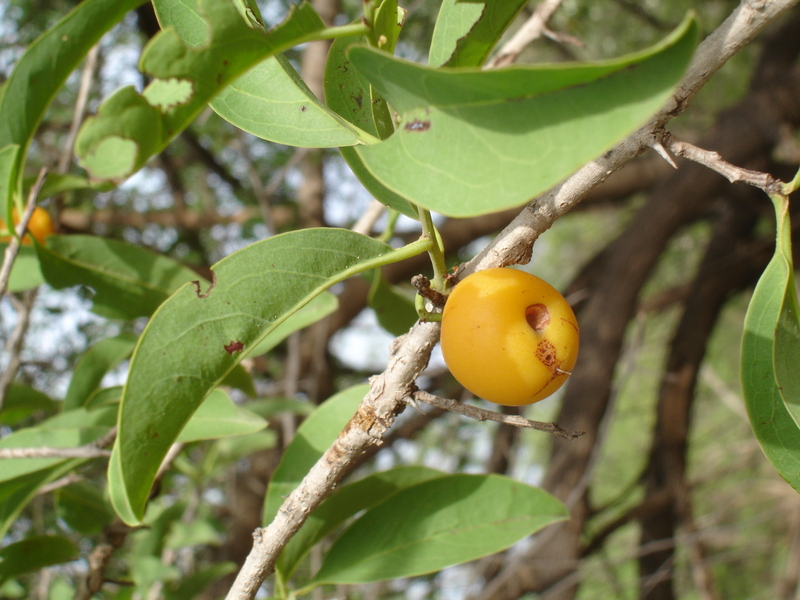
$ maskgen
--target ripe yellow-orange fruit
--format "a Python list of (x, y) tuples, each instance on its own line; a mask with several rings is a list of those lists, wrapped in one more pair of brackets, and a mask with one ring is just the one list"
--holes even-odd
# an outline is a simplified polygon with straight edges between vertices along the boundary
[(442, 319), (441, 342), (444, 359), (453, 376), (468, 390), (478, 397), (498, 404), (512, 406), (531, 404), (552, 395), (567, 380), (577, 360), (579, 344), (579, 328), (573, 311), (562, 295), (544, 280), (522, 271), (506, 268), (496, 268), (476, 272), (457, 284), (447, 300)]
[[(46, 237), (54, 233), (54, 226), (51, 218), (48, 212), (44, 209), (37, 206), (34, 210), (28, 225), (28, 232), (35, 237), (38, 242), (43, 244)], [(12, 214), (15, 228), (19, 221), (19, 217), (16, 208), (14, 208)], [(32, 245), (30, 239), (27, 235), (22, 238), (22, 245)], [(10, 236), (1, 236), (0, 242), (9, 242), (11, 238)], [(6, 225), (4, 220), (0, 218), (0, 229), (5, 229)]]

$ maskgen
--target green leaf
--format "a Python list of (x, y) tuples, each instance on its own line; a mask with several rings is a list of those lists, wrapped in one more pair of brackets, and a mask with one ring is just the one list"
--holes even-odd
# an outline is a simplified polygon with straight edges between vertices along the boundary
[(275, 447), (277, 443), (277, 435), (275, 431), (271, 430), (263, 430), (255, 433), (220, 439), (215, 445), (216, 451), (215, 461), (213, 468), (227, 465), (253, 453), (262, 450)]
[(406, 199), (385, 186), (367, 169), (361, 157), (353, 147), (343, 147), (339, 149), (341, 155), (351, 170), (365, 188), (373, 197), (389, 207), (406, 216), (415, 220), (419, 220), (419, 214), (412, 204)]
[[(53, 466), (5, 480), (0, 483), (0, 536), (4, 536), (23, 509), (33, 498), (41, 487), (61, 477), (83, 463), (83, 458), (59, 462)], [(32, 459), (19, 459), (23, 460), (34, 460)]]
[[(364, 36), (351, 36), (335, 39), (329, 51), (325, 69), (324, 86), (325, 97), (329, 107), (355, 126), (375, 137), (379, 137), (376, 109), (372, 102), (371, 87), (369, 83), (351, 64), (346, 51), (354, 43), (365, 41)], [(386, 187), (367, 170), (358, 154), (353, 147), (341, 147), (340, 152), (343, 158), (364, 187), (378, 200), (410, 218), (418, 219), (418, 212), (406, 199)]]
[[(8, 283), (8, 290), (13, 293), (25, 291), (36, 287), (45, 282), (36, 252), (35, 248), (28, 246), (20, 246), (19, 251), (11, 272)], [(0, 256), (4, 256), (8, 243), (0, 243)]]
[(796, 303), (791, 260), (791, 233), (787, 203), (775, 202), (778, 221), (776, 252), (759, 280), (749, 304), (745, 319), (741, 355), (741, 375), (745, 402), (753, 431), (764, 453), (777, 472), (796, 490), (800, 491), (800, 429), (796, 415), (800, 408), (797, 404), (797, 360), (798, 331)]
[(220, 2), (216, 0), (199, 0), (198, 8), (209, 31), (199, 46), (197, 35), (188, 43), (171, 27), (161, 31), (146, 45), (140, 60), (140, 70), (152, 80), (141, 95), (131, 87), (120, 89), (101, 105), (97, 115), (87, 119), (82, 126), (76, 141), (76, 154), (95, 179), (121, 181), (143, 166), (150, 157), (159, 152), (197, 117), (207, 104), (231, 82), (261, 61), (295, 45), (311, 39), (324, 29), (324, 24), (307, 1), (293, 7), (285, 21), (267, 33), (251, 27), (233, 2)]
[(373, 26), (373, 33), (378, 48), (389, 53), (394, 53), (397, 42), (406, 17), (407, 10), (398, 6), (397, 0), (382, 0), (375, 14)]
[(56, 497), (58, 516), (73, 530), (86, 534), (96, 534), (113, 521), (115, 516), (112, 508), (100, 489), (95, 485), (85, 482), (79, 482), (60, 488), (56, 493)]
[(180, 521), (176, 521), (172, 526), (164, 544), (166, 548), (178, 549), (183, 547), (201, 545), (216, 546), (220, 545), (222, 538), (219, 531), (214, 526), (209, 518), (200, 518), (194, 520), (190, 523), (184, 523)]
[(75, 367), (64, 401), (64, 409), (68, 410), (81, 407), (86, 404), (92, 395), (98, 388), (104, 376), (122, 361), (129, 358), (138, 339), (137, 335), (130, 333), (123, 333), (115, 337), (104, 339), (85, 351)]
[[(34, 427), (19, 430), (0, 440), (0, 448), (75, 447), (93, 442), (108, 433), (115, 420), (116, 407), (107, 407), (91, 411), (84, 409), (67, 411), (46, 420)], [(84, 463), (88, 459), (36, 458), (0, 460), (0, 536), (4, 535), (17, 516), (33, 497), (41, 486), (52, 481)]]
[(257, 137), (277, 143), (308, 148), (325, 148), (341, 146), (351, 146), (362, 142), (363, 134), (320, 102), (303, 81), (286, 58), (280, 55), (260, 63), (229, 85), (211, 103), (212, 109), (225, 120)]
[(357, 45), (349, 50), (349, 59), (400, 115), (396, 133), (381, 143), (355, 148), (368, 170), (386, 187), (413, 203), (449, 216), (462, 217), (486, 214), (522, 204), (559, 182), (579, 167), (604, 152), (640, 126), (670, 97), (693, 53), (699, 31), (695, 18), (689, 18), (667, 39), (648, 50), (614, 60), (590, 64), (518, 66), (486, 71), (475, 69), (432, 69), (392, 57), (372, 48)]
[(428, 63), (432, 67), (446, 66), (451, 67), (482, 66), (502, 35), (524, 6), (528, 4), (527, 0), (487, 0), (483, 2), (460, 2), (456, 0), (444, 0), (439, 11), (432, 39)]
[(800, 427), (800, 357), (800, 313), (794, 276), (792, 245), (792, 232), (789, 211), (789, 196), (776, 195), (772, 198), (775, 205), (777, 226), (776, 257), (779, 253), (783, 260), (784, 278), (783, 284), (784, 292), (775, 332), (774, 357), (775, 377), (778, 389), (788, 410), (796, 424)]
[(77, 285), (84, 285), (94, 290), (93, 311), (108, 318), (131, 319), (151, 315), (174, 291), (187, 282), (197, 281), (207, 285), (204, 279), (190, 269), (171, 259), (154, 253), (139, 246), (100, 237), (84, 235), (54, 236), (47, 237), (47, 247), (37, 245), (42, 270), (48, 284), (58, 290)]
[(251, 398), (255, 397), (257, 393), (255, 389), (253, 379), (244, 367), (240, 364), (234, 367), (225, 377), (221, 383), (222, 386), (230, 387), (241, 391)]
[(248, 356), (259, 356), (267, 353), (292, 334), (318, 321), (332, 313), (338, 308), (338, 298), (329, 292), (323, 292), (285, 320), (279, 325), (260, 343), (250, 352)]
[[(132, 360), (120, 410), (117, 442), (110, 465), (111, 497), (121, 516), (127, 502), (135, 517), (128, 512), (123, 515), (132, 525), (141, 518), (159, 464), (189, 418), (203, 400), (243, 358), (282, 322), (329, 286), (352, 275), (427, 249), (428, 243), (424, 241), (395, 251), (383, 243), (346, 230), (328, 229), (306, 229), (272, 237), (232, 254), (213, 267), (216, 282), (205, 290), (186, 284), (156, 311), (142, 335)], [(128, 500), (117, 508), (123, 495)]]
[(72, 541), (62, 536), (42, 535), (34, 535), (8, 545), (0, 550), (0, 583), (25, 573), (36, 571), (45, 567), (75, 560), (78, 556), (78, 550)]
[(423, 482), (400, 491), (369, 510), (338, 538), (326, 555), (322, 566), (314, 579), (314, 583), (363, 583), (425, 574), (501, 551), (547, 525), (568, 517), (568, 511), (558, 500), (541, 490), (506, 477), (495, 475), (460, 475), (442, 477)]
[(184, 516), (187, 507), (183, 502), (167, 503), (162, 498), (160, 502), (154, 502), (148, 509), (144, 522), (146, 526), (134, 534), (134, 545), (132, 553), (138, 556), (148, 556), (161, 557), (165, 543), (171, 529)]
[(333, 396), (320, 405), (311, 415), (302, 422), (291, 442), (284, 452), (280, 462), (272, 476), (267, 491), (262, 520), (264, 525), (269, 524), (274, 518), (285, 499), (299, 484), (311, 468), (337, 438), (345, 426), (354, 415), (361, 401), (370, 388), (365, 384), (349, 388)]
[(101, 406), (105, 406), (119, 404), (122, 394), (123, 386), (111, 386), (113, 387), (95, 390), (86, 401), (85, 408), (90, 410)]
[[(0, 216), (6, 224), (13, 223), (12, 210), (13, 212), (13, 202), (10, 201), (17, 185), (17, 173), (20, 148), (20, 144), (9, 144), (0, 148)], [(3, 127), (4, 119), (0, 115), (0, 127)], [(4, 105), (0, 95), (0, 108)]]
[(186, 443), (195, 441), (254, 433), (265, 428), (267, 424), (266, 420), (251, 412), (237, 406), (224, 391), (217, 389), (210, 394), (197, 409), (179, 435), (176, 441)]
[[(110, 191), (114, 187), (108, 184), (99, 184), (91, 182), (85, 177), (67, 173), (69, 174), (48, 173), (39, 194), (40, 199), (48, 198), (56, 195), (79, 190)], [(24, 190), (29, 190), (35, 183), (37, 177), (26, 177), (23, 182)]]
[(366, 36), (348, 36), (337, 38), (331, 45), (326, 62), (324, 80), (324, 95), (329, 108), (346, 120), (375, 138), (379, 137), (373, 109), (370, 100), (370, 86), (369, 81), (353, 68), (347, 55), (348, 48), (353, 44), (366, 42)]
[(161, 581), (166, 582), (178, 580), (181, 575), (180, 569), (170, 564), (165, 564), (160, 557), (145, 555), (144, 556), (134, 555), (130, 561), (130, 574), (138, 592), (141, 597), (146, 597), (149, 590), (154, 583)]
[(417, 466), (405, 466), (371, 475), (341, 488), (322, 503), (308, 518), (301, 528), (292, 538), (279, 556), (277, 568), (284, 580), (288, 580), (309, 550), (330, 533), (358, 513), (379, 503), (401, 490), (416, 484), (444, 475), (441, 471)]
[(230, 562), (221, 562), (183, 577), (177, 586), (167, 586), (164, 590), (164, 598), (167, 600), (194, 600), (202, 595), (202, 592), (208, 589), (211, 584), (218, 579), (238, 570), (236, 563)]
[(309, 415), (317, 407), (310, 402), (303, 400), (283, 398), (270, 398), (268, 399), (257, 400), (247, 403), (246, 408), (266, 419), (270, 419), (281, 413), (289, 413), (299, 415), (304, 417)]
[(9, 145), (17, 145), (20, 149), (10, 173), (10, 180), (0, 176), (0, 211), (10, 204), (12, 195), (18, 192), (22, 175), (22, 166), (29, 145), (39, 124), (56, 93), (98, 40), (130, 11), (142, 4), (144, 0), (85, 0), (33, 43), (18, 61), (0, 96), (0, 148), (4, 149)]
[(376, 270), (373, 275), (373, 280), (368, 297), (368, 304), (374, 311), (381, 326), (393, 335), (397, 336), (407, 333), (410, 328), (418, 319), (413, 294), (404, 292), (401, 288), (392, 285), (385, 281), (380, 270)]
[[(71, 448), (87, 444), (95, 441), (107, 433), (114, 424), (116, 416), (116, 407), (111, 406), (89, 411), (83, 408), (67, 411), (46, 420), (36, 426), (18, 430), (0, 440), (0, 448), (31, 448), (44, 447)], [(65, 462), (64, 458), (29, 458), (0, 460), (0, 482), (5, 482), (26, 474), (31, 473)]]
[[(322, 104), (303, 81), (285, 57), (277, 55), (261, 62), (239, 77), (219, 93), (210, 104), (213, 110), (230, 123), (260, 138), (283, 144), (304, 147), (329, 147), (353, 145), (360, 142), (359, 133), (345, 121)], [(195, 0), (155, 0), (154, 5), (161, 28), (173, 27), (187, 45), (194, 48), (206, 42), (207, 28)]]
[(0, 425), (12, 426), (38, 412), (53, 412), (58, 404), (46, 395), (25, 384), (18, 382), (12, 382), (4, 400), (0, 414)]

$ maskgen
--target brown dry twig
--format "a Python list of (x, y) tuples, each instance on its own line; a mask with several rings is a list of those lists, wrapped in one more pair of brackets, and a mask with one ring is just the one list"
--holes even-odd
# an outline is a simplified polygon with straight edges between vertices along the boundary
[(768, 194), (781, 193), (781, 182), (767, 173), (741, 168), (727, 162), (716, 152), (703, 149), (677, 138), (668, 132), (664, 132), (661, 142), (665, 145), (667, 149), (676, 155), (701, 164), (718, 173), (733, 183), (746, 183), (763, 190)]
[(540, 422), (527, 419), (519, 415), (512, 415), (504, 414), (474, 406), (457, 402), (451, 399), (442, 398), (421, 390), (418, 390), (411, 395), (412, 400), (423, 402), (435, 407), (462, 415), (480, 421), (493, 421), (521, 428), (529, 428), (549, 433), (570, 440), (585, 434), (581, 431), (569, 431), (565, 430), (555, 423)]

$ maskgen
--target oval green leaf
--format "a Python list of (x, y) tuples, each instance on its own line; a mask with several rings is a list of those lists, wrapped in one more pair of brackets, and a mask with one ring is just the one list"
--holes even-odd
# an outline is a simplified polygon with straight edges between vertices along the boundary
[[(346, 51), (354, 43), (361, 43), (366, 38), (359, 36), (337, 38), (332, 44), (328, 56), (325, 69), (324, 88), (325, 97), (329, 107), (340, 116), (375, 138), (379, 138), (378, 122), (382, 119), (382, 113), (377, 115), (378, 107), (372, 101), (372, 91), (369, 83), (351, 64)], [(378, 181), (364, 165), (362, 160), (353, 147), (340, 147), (342, 157), (367, 191), (384, 204), (413, 219), (419, 219), (417, 211), (407, 200)], [(385, 101), (381, 101), (382, 105), (385, 109)]]
[(36, 571), (45, 567), (75, 560), (78, 556), (78, 549), (72, 541), (62, 536), (42, 535), (34, 535), (8, 545), (0, 550), (0, 583), (4, 582), (21, 574)]
[(308, 229), (279, 235), (254, 244), (227, 257), (212, 268), (216, 281), (206, 288), (191, 284), (183, 286), (153, 315), (134, 353), (120, 408), (117, 443), (114, 448), (109, 473), (112, 499), (121, 516), (132, 525), (141, 518), (159, 464), (187, 421), (203, 400), (243, 358), (282, 322), (329, 286), (359, 272), (426, 250), (429, 244), (422, 243), (396, 251), (381, 242), (346, 230), (330, 229)]
[(559, 501), (542, 490), (503, 476), (458, 474), (434, 479), (406, 488), (369, 510), (338, 538), (326, 555), (321, 568), (314, 578), (314, 583), (363, 583), (425, 574), (501, 551), (547, 525), (568, 517), (568, 511)]
[(388, 471), (376, 473), (342, 487), (327, 499), (310, 515), (301, 528), (292, 538), (286, 546), (279, 557), (276, 567), (284, 581), (289, 579), (305, 555), (319, 542), (330, 533), (360, 512), (384, 501), (398, 491), (425, 481), (443, 476), (443, 472), (420, 466), (405, 466), (395, 468)]
[(135, 245), (88, 235), (54, 235), (47, 238), (47, 246), (36, 245), (43, 274), (48, 284), (57, 289), (83, 285), (93, 290), (93, 311), (108, 318), (131, 319), (151, 315), (174, 291), (187, 282), (201, 281), (204, 286), (208, 284), (195, 272), (174, 260)]
[(324, 148), (355, 145), (362, 141), (359, 131), (320, 102), (303, 81), (285, 57), (278, 55), (260, 63), (225, 88), (211, 103), (211, 108), (225, 120), (257, 137), (277, 143), (308, 148)]
[(688, 18), (672, 35), (651, 49), (615, 60), (589, 64), (517, 66), (487, 71), (475, 69), (433, 69), (398, 59), (369, 47), (355, 46), (349, 50), (350, 61), (400, 115), (396, 133), (382, 142), (355, 148), (367, 168), (383, 185), (413, 203), (455, 218), (491, 213), (522, 204), (561, 181), (586, 162), (602, 154), (641, 125), (670, 97), (693, 53), (699, 30), (695, 18)]
[(788, 202), (774, 197), (777, 221), (776, 252), (759, 280), (749, 304), (745, 319), (741, 353), (741, 376), (746, 407), (751, 425), (764, 454), (779, 474), (795, 489), (800, 491), (800, 407), (797, 396), (798, 385), (797, 366), (800, 338), (798, 332), (795, 290), (791, 254), (791, 229), (788, 213)]

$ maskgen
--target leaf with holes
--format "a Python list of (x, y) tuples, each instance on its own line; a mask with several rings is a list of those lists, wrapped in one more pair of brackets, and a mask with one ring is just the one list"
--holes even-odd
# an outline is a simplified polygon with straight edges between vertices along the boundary
[(284, 21), (266, 33), (245, 19), (234, 3), (211, 0), (199, 0), (199, 13), (207, 30), (201, 41), (184, 41), (175, 29), (167, 28), (156, 35), (145, 48), (140, 60), (140, 70), (152, 80), (141, 95), (132, 87), (123, 88), (104, 101), (96, 115), (87, 119), (82, 126), (76, 141), (76, 153), (94, 179), (119, 182), (138, 170), (150, 157), (159, 152), (197, 117), (207, 104), (231, 82), (264, 59), (305, 41), (309, 41), (324, 28), (323, 22), (307, 1), (294, 6)]

